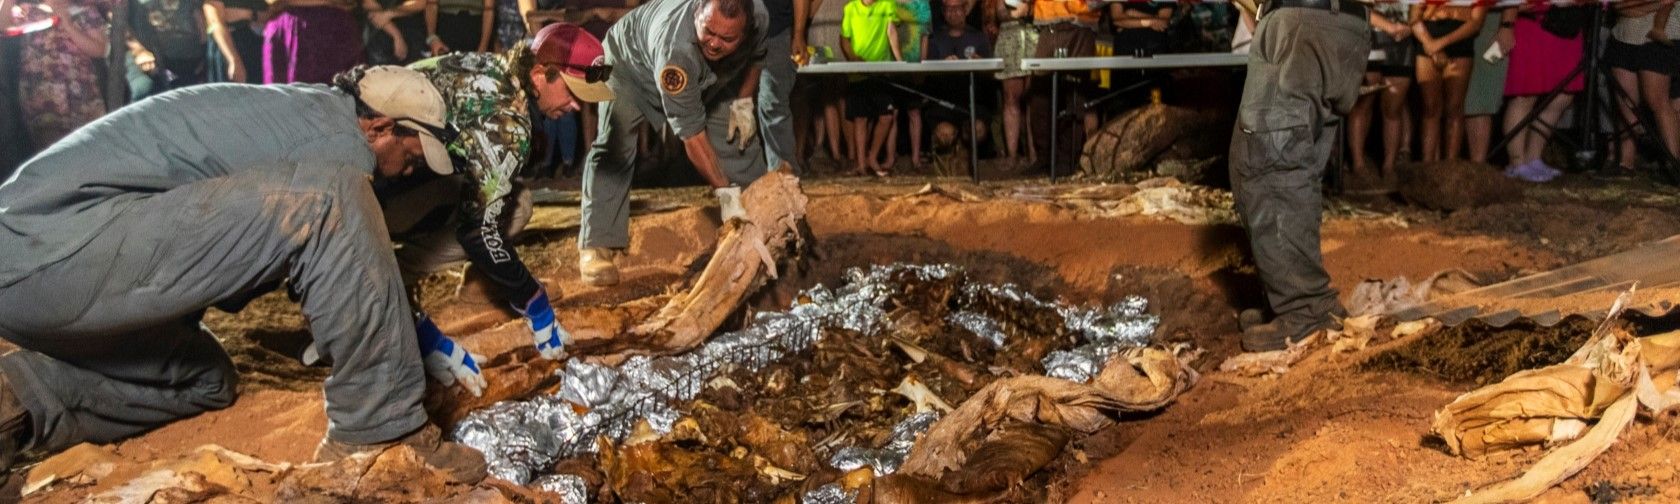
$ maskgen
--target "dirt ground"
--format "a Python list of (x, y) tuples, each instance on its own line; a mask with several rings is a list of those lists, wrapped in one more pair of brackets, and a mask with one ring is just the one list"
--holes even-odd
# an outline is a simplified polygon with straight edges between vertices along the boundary
[[(816, 242), (803, 267), (786, 273), (753, 304), (759, 310), (780, 310), (799, 289), (837, 281), (846, 268), (875, 264), (948, 262), (964, 266), (975, 280), (1017, 283), (1032, 292), (1077, 303), (1108, 303), (1133, 294), (1145, 296), (1163, 321), (1156, 337), (1165, 341), (1191, 341), (1209, 352), (1196, 363), (1204, 379), (1161, 413), (1133, 418), (1070, 445), (1055, 465), (1064, 469), (1048, 498), (1070, 502), (1432, 502), (1518, 474), (1541, 455), (1537, 452), (1506, 453), (1475, 462), (1448, 455), (1426, 436), (1434, 412), (1460, 394), (1526, 364), (1524, 342), (1544, 336), (1537, 328), (1456, 328), (1457, 341), (1477, 354), (1508, 352), (1463, 370), (1435, 360), (1406, 339), (1351, 354), (1315, 354), (1283, 376), (1247, 378), (1216, 371), (1218, 363), (1237, 353), (1237, 312), (1263, 304), (1241, 228), (1231, 223), (1192, 225), (1148, 217), (1092, 218), (1076, 209), (1008, 198), (1008, 187), (1043, 184), (1025, 180), (976, 187), (959, 180), (939, 180), (940, 185), (994, 195), (974, 201), (939, 193), (917, 193), (930, 180), (904, 178), (888, 180), (830, 179), (808, 182), (809, 220)], [(1334, 202), (1323, 228), (1325, 264), (1343, 294), (1364, 279), (1421, 278), (1455, 267), (1485, 279), (1503, 279), (1625, 249), (1680, 232), (1680, 200), (1649, 183), (1611, 183), (1569, 178), (1554, 186), (1527, 188), (1516, 201), (1444, 213), (1387, 202)], [(216, 444), (272, 462), (307, 462), (326, 426), (319, 386), (327, 370), (302, 366), (295, 360), (309, 340), (295, 307), (281, 295), (269, 295), (236, 315), (213, 312), (205, 321), (226, 343), (242, 371), (241, 398), (230, 408), (184, 420), (113, 446), (123, 460), (141, 462), (185, 453), (203, 444)], [(678, 285), (711, 247), (719, 220), (699, 188), (638, 192), (629, 255), (621, 260), (624, 284), (605, 289), (577, 282), (575, 204), (543, 205), (519, 252), (557, 299), (560, 320), (578, 332), (614, 330), (590, 325), (590, 310), (668, 292)], [(1545, 502), (1674, 502), (1680, 498), (1680, 431), (1666, 418), (1641, 419), (1607, 455), (1542, 498)], [(456, 271), (429, 278), (423, 303), (445, 330), (479, 353), (492, 355), (530, 343), (509, 312), (486, 299), (480, 285)], [(1569, 345), (1589, 329), (1580, 324), (1562, 324), (1543, 337)], [(72, 488), (33, 495), (31, 501), (62, 502), (84, 499), (88, 492)], [(1472, 344), (1482, 338), (1509, 343), (1516, 348)], [(1512, 363), (1490, 373), (1484, 367)]]

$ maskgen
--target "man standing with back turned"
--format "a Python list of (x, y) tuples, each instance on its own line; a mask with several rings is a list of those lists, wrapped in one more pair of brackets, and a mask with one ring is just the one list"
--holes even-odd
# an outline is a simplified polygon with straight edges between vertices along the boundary
[(1368, 5), (1355, 0), (1266, 0), (1251, 48), (1248, 73), (1231, 147), (1230, 172), (1236, 208), (1247, 231), (1273, 320), (1261, 324), (1259, 311), (1244, 311), (1242, 345), (1246, 351), (1281, 350), (1319, 330), (1336, 327), (1345, 312), (1323, 266), (1319, 232), (1322, 210), (1322, 181), (1335, 137), (1335, 116), (1348, 113), (1355, 101), (1369, 49)]

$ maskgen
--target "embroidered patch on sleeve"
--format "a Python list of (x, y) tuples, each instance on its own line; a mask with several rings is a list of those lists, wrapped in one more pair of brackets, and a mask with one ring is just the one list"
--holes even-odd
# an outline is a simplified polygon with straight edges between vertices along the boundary
[(661, 90), (669, 94), (675, 95), (680, 93), (685, 89), (688, 82), (688, 76), (684, 70), (674, 65), (666, 65), (660, 72), (659, 77)]

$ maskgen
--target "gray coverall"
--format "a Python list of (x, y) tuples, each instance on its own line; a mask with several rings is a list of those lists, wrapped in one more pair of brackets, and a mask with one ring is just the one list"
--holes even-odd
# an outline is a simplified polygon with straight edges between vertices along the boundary
[(660, 130), (668, 126), (677, 137), (685, 139), (700, 134), (708, 135), (712, 148), (716, 151), (723, 174), (733, 184), (746, 186), (766, 172), (762, 142), (754, 140), (741, 150), (727, 140), (730, 102), (738, 98), (749, 69), (764, 60), (767, 19), (764, 6), (755, 0), (754, 18), (735, 53), (715, 63), (705, 60), (698, 45), (694, 16), (697, 5), (708, 0), (654, 0), (631, 11), (610, 29), (603, 44), (608, 65), (614, 66), (608, 82), (616, 95), (613, 101), (599, 103), (599, 131), (585, 162), (582, 195), (582, 220), (579, 247), (623, 249), (629, 246), (630, 189), (638, 148), (637, 128), (648, 123)]
[(1342, 13), (1308, 8), (1279, 8), (1261, 16), (1253, 42), (1243, 96), (1231, 146), (1230, 175), (1237, 210), (1248, 233), (1264, 290), (1279, 326), (1297, 334), (1345, 313), (1321, 261), (1320, 228), (1323, 201), (1321, 184), (1335, 139), (1334, 116), (1348, 112), (1356, 99), (1370, 45), (1368, 19)]
[(793, 8), (791, 2), (808, 0), (770, 0), (766, 5), (771, 6), (769, 33), (766, 43), (766, 53), (758, 90), (757, 108), (759, 133), (763, 140), (767, 167), (773, 169), (785, 161), (798, 173), (804, 173), (795, 152), (796, 148), (792, 112), (790, 101), (797, 75), (797, 68), (792, 59), (792, 49), (791, 45)]
[(285, 278), (299, 300), (318, 347), (334, 364), (324, 387), (329, 438), (359, 444), (387, 441), (419, 428), (427, 419), (421, 405), (425, 376), (412, 320), (384, 222), (369, 182), (375, 158), (358, 126), (353, 98), (319, 85), (256, 86), (216, 84), (173, 91), (116, 111), (78, 130), (23, 166), (0, 192), (0, 337), (23, 349), (0, 357), (0, 370), (33, 418), (33, 447), (54, 451), (84, 441), (111, 442), (184, 417), (229, 405), (235, 398), (237, 374), (225, 350), (196, 323), (207, 307)]

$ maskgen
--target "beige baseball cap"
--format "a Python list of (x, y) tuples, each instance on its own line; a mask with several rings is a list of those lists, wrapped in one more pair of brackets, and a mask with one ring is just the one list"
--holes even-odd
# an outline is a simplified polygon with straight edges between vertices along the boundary
[(447, 125), (447, 106), (441, 94), (421, 72), (398, 66), (376, 66), (367, 69), (359, 82), (360, 98), (372, 111), (393, 119), (399, 124), (418, 133), (428, 166), (435, 172), (442, 175), (454, 174), (455, 170), (445, 146), (456, 137), (455, 130)]

